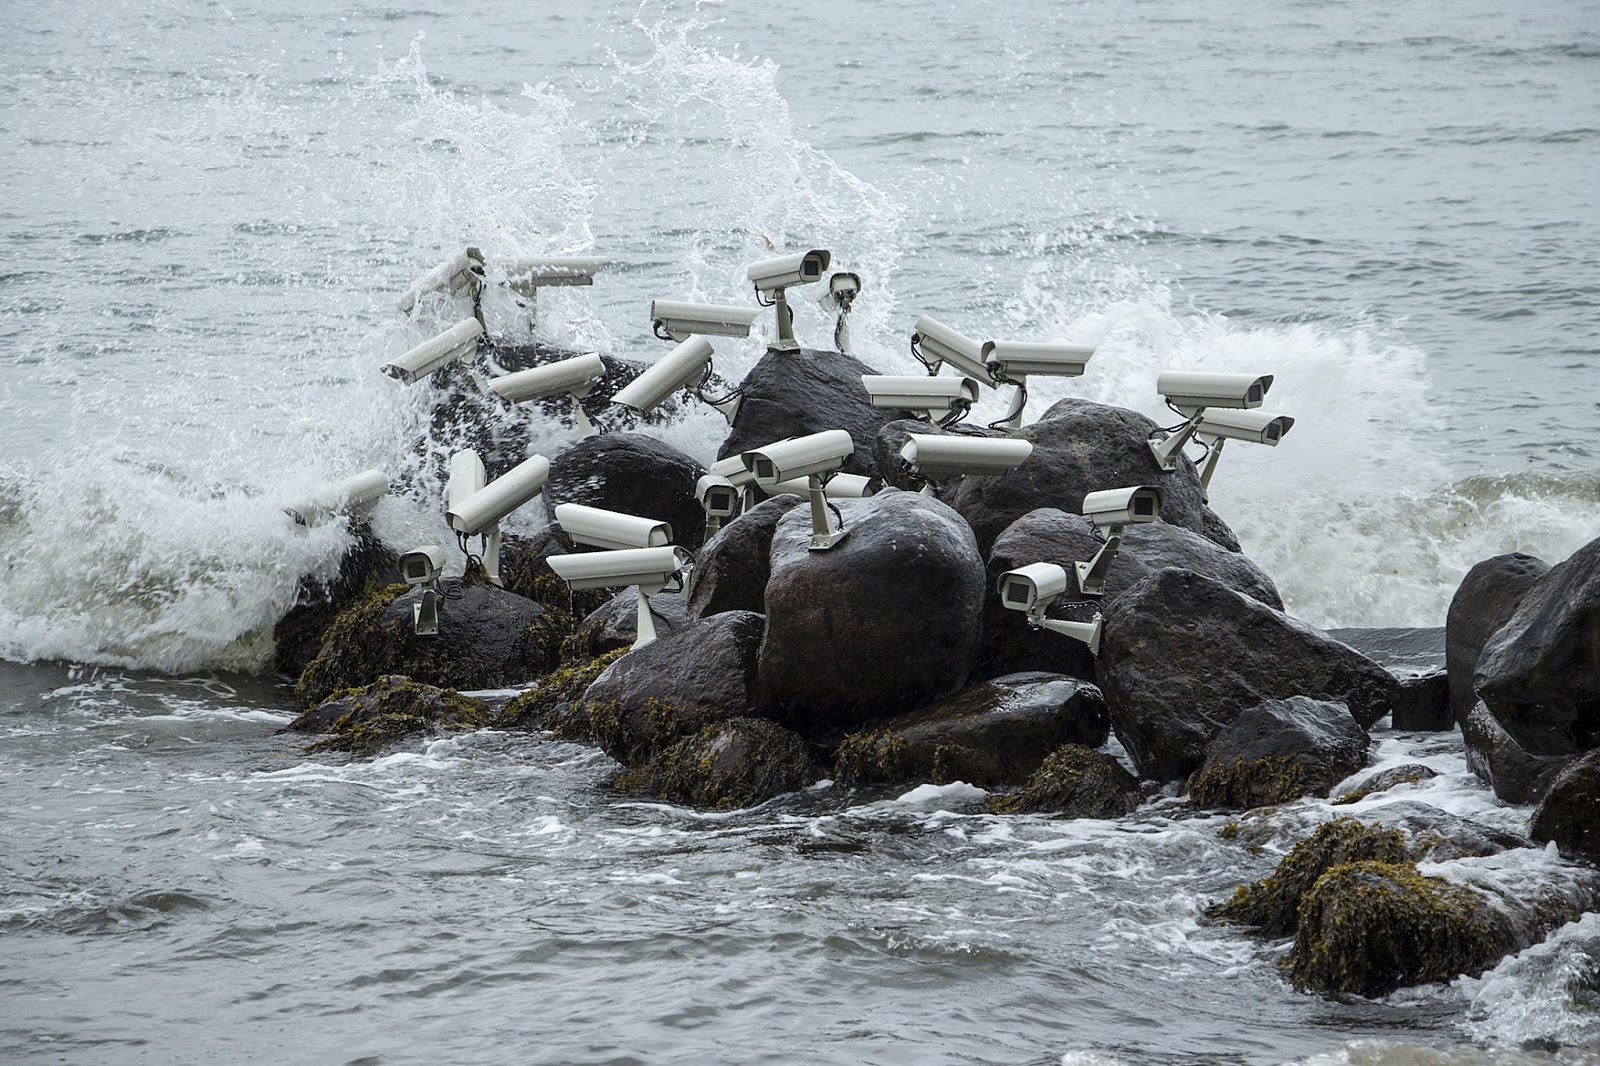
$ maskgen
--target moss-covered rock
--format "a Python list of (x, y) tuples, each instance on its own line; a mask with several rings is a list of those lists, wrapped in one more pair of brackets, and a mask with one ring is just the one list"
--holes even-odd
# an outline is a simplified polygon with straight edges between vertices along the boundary
[(796, 791), (816, 780), (818, 772), (803, 738), (765, 719), (737, 718), (714, 724), (674, 744), (645, 761), (620, 773), (614, 786), (628, 793), (650, 795), (669, 802), (704, 808), (729, 809), (753, 806), (780, 794)]
[(418, 683), (404, 676), (390, 675), (364, 687), (348, 689), (302, 713), (286, 729), (295, 731), (328, 734), (313, 744), (310, 751), (341, 751), (359, 755), (374, 755), (412, 736), (445, 732), (468, 732), (487, 727), (492, 716), (488, 704), (451, 690)]
[(319, 652), (329, 627), (340, 614), (392, 582), (398, 574), (398, 556), (380, 541), (365, 522), (358, 521), (351, 527), (352, 545), (341, 559), (337, 574), (327, 582), (304, 577), (297, 586), (295, 606), (274, 626), (274, 666), (283, 673), (296, 678)]
[(559, 739), (590, 742), (595, 739), (591, 709), (583, 702), (583, 695), (599, 674), (625, 653), (623, 648), (588, 661), (559, 668), (545, 675), (536, 686), (510, 700), (495, 718), (496, 728), (519, 730), (551, 730)]
[(1300, 900), (1326, 871), (1338, 865), (1371, 860), (1390, 863), (1409, 862), (1414, 855), (1404, 833), (1397, 829), (1372, 827), (1352, 818), (1341, 818), (1324, 824), (1310, 837), (1294, 845), (1270, 877), (1239, 887), (1231, 898), (1210, 908), (1207, 913), (1214, 919), (1253, 926), (1270, 935), (1284, 935), (1297, 929)]
[(1060, 747), (1049, 755), (1019, 793), (989, 797), (985, 807), (993, 813), (1008, 814), (1047, 812), (1070, 818), (1115, 818), (1131, 813), (1143, 801), (1139, 783), (1113, 756), (1078, 745), (1067, 744)]
[[(562, 654), (565, 661), (577, 662), (620, 649), (632, 648), (637, 639), (638, 592), (636, 587), (629, 587), (605, 602), (578, 622), (562, 645)], [(686, 625), (686, 604), (683, 595), (664, 593), (651, 597), (649, 608), (659, 636), (672, 633)]]
[(1415, 784), (1438, 776), (1437, 772), (1422, 764), (1406, 764), (1388, 769), (1375, 774), (1348, 791), (1343, 793), (1332, 801), (1336, 805), (1346, 805), (1355, 803), (1371, 795), (1383, 792), (1408, 784)]
[(1210, 808), (1252, 808), (1282, 804), (1315, 792), (1304, 767), (1291, 756), (1280, 755), (1251, 759), (1236, 759), (1226, 763), (1208, 764), (1197, 773), (1190, 785), (1189, 797), (1196, 806)]
[(1205, 762), (1190, 783), (1190, 798), (1197, 806), (1250, 808), (1280, 804), (1308, 795), (1325, 795), (1331, 786), (1365, 766), (1370, 737), (1343, 703), (1296, 696), (1280, 700), (1267, 700), (1247, 709), (1219, 731), (1207, 747)]
[(1301, 901), (1296, 941), (1286, 961), (1293, 984), (1301, 990), (1379, 996), (1407, 986), (1451, 980), (1460, 975), (1476, 976), (1495, 965), (1502, 957), (1523, 946), (1515, 922), (1483, 891), (1421, 875), (1413, 864), (1402, 862), (1362, 861), (1335, 865), (1318, 879)]

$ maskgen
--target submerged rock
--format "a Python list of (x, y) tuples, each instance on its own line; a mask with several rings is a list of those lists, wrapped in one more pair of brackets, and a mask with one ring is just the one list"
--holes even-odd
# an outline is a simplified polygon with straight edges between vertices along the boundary
[(1190, 784), (1190, 797), (1197, 806), (1252, 808), (1280, 804), (1307, 795), (1325, 796), (1331, 787), (1365, 766), (1370, 739), (1343, 703), (1313, 700), (1301, 695), (1282, 700), (1268, 700), (1245, 710), (1220, 730), (1207, 748), (1205, 762)]
[(800, 496), (785, 494), (767, 499), (721, 528), (699, 551), (687, 590), (687, 618), (694, 620), (729, 611), (765, 612), (765, 591), (771, 568), (770, 560), (772, 537), (778, 522), (788, 511), (805, 503)]
[(1533, 838), (1540, 841), (1553, 841), (1564, 855), (1600, 862), (1600, 749), (1572, 762), (1554, 779), (1534, 815), (1531, 830)]
[(547, 512), (553, 519), (555, 506), (571, 502), (670, 523), (675, 543), (695, 550), (703, 542), (705, 517), (694, 490), (698, 479), (707, 472), (697, 461), (670, 445), (644, 434), (613, 432), (584, 439), (554, 458), (542, 493)]
[(337, 574), (328, 582), (304, 578), (297, 585), (295, 605), (274, 626), (274, 666), (278, 671), (296, 678), (316, 656), (333, 621), (343, 612), (380, 589), (396, 581), (399, 576), (398, 556), (378, 539), (366, 522), (356, 521), (351, 526), (352, 544), (341, 559)]
[(1268, 700), (1300, 696), (1345, 703), (1358, 724), (1367, 727), (1389, 712), (1396, 682), (1385, 670), (1347, 646), (1259, 601), (1242, 596), (1209, 578), (1186, 570), (1163, 569), (1140, 582), (1110, 605), (1097, 673), (1110, 705), (1115, 732), (1144, 776), (1165, 781), (1180, 779), (1198, 769), (1214, 736), (1247, 709)]
[(1334, 805), (1346, 805), (1355, 803), (1372, 795), (1380, 793), (1408, 784), (1415, 784), (1438, 776), (1437, 772), (1422, 764), (1406, 764), (1381, 771), (1364, 780), (1353, 788), (1343, 793), (1333, 800)]
[(1046, 754), (1066, 743), (1094, 747), (1104, 743), (1109, 734), (1109, 721), (1103, 697), (1096, 687), (1061, 675), (1034, 672), (1009, 675), (970, 687), (928, 709), (892, 718), (873, 730), (846, 736), (838, 749), (835, 776), (844, 782), (945, 784), (960, 781), (983, 787), (1020, 783), (1039, 768)]
[(1512, 616), (1534, 582), (1550, 569), (1547, 563), (1530, 555), (1511, 553), (1481, 561), (1468, 571), (1451, 601), (1446, 620), (1446, 661), (1451, 707), (1457, 721), (1463, 723), (1477, 701), (1473, 680), (1479, 658), (1486, 643)]
[(1112, 755), (1069, 743), (1052, 752), (1019, 792), (989, 797), (985, 808), (997, 814), (1051, 813), (1067, 818), (1112, 819), (1132, 813), (1142, 802), (1140, 783)]
[(613, 785), (623, 792), (650, 795), (668, 802), (710, 809), (729, 809), (753, 806), (781, 794), (800, 790), (815, 781), (819, 773), (802, 738), (765, 719), (735, 718), (711, 724), (619, 774)]
[(403, 676), (389, 675), (363, 687), (346, 690), (302, 713), (285, 729), (327, 735), (312, 746), (312, 752), (332, 750), (361, 755), (374, 755), (409, 737), (440, 732), (466, 732), (488, 727), (491, 717), (489, 704), (448, 689), (422, 684)]
[(867, 500), (837, 500), (848, 535), (830, 551), (810, 552), (811, 518), (808, 507), (791, 510), (779, 520), (772, 540), (771, 575), (766, 588), (767, 628), (760, 656), (760, 688), (774, 719), (814, 740), (922, 706), (962, 688), (975, 654), (985, 586), (983, 566), (969, 527), (948, 507), (922, 495), (891, 490)]
[(583, 697), (588, 688), (602, 672), (625, 653), (627, 649), (618, 649), (587, 661), (557, 669), (542, 677), (537, 685), (509, 701), (496, 716), (495, 728), (514, 730), (550, 730), (561, 740), (592, 742), (595, 737), (588, 706)]

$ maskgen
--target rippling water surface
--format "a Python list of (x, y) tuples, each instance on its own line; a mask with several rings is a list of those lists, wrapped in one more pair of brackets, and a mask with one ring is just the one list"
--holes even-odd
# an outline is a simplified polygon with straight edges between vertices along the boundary
[[(343, 533), (289, 534), (280, 501), (350, 469), (382, 464), (400, 487), (375, 518), (396, 543), (442, 536), (426, 388), (403, 390), (373, 369), (451, 316), (401, 320), (391, 299), (420, 269), (470, 241), (490, 252), (597, 252), (619, 262), (594, 288), (543, 293), (539, 333), (652, 359), (645, 307), (657, 295), (745, 302), (743, 264), (776, 246), (829, 248), (868, 285), (853, 317), (854, 348), (883, 371), (912, 371), (905, 334), (924, 311), (978, 335), (1097, 342), (1084, 378), (1035, 384), (1029, 416), (1068, 394), (1157, 411), (1154, 376), (1167, 367), (1275, 372), (1274, 406), (1300, 419), (1280, 448), (1229, 451), (1214, 500), (1302, 618), (1324, 625), (1438, 624), (1459, 577), (1478, 558), (1516, 549), (1559, 560), (1600, 530), (1596, 398), (1600, 31), (1592, 4), (1154, 3), (641, 4), (602, 8), (552, 3), (321, 7), (290, 0), (256, 8), (132, 2), (8, 11), (0, 61), (0, 657), (0, 701), (0, 1059), (33, 1062), (594, 1062), (625, 1061), (1439, 1063), (1593, 1061), (1598, 1010), (1575, 977), (1600, 966), (1600, 932), (1589, 918), (1477, 981), (1348, 1003), (1290, 994), (1273, 966), (1282, 949), (1202, 924), (1198, 912), (1329, 811), (1306, 802), (1261, 855), (1218, 839), (1220, 823), (1162, 803), (1114, 824), (979, 816), (961, 788), (878, 796), (830, 789), (715, 818), (609, 794), (610, 762), (588, 748), (487, 732), (347, 765), (275, 735), (293, 701), (261, 668), (297, 577), (333, 566)], [(1499, 806), (1465, 774), (1454, 739), (1380, 735), (1384, 759), (1418, 756), (1444, 772), (1424, 798), (1514, 830), (1529, 812)], [(720, 418), (695, 410), (664, 435), (704, 460), (721, 440)], [(717, 345), (719, 367), (737, 377), (763, 350), (760, 338)], [(498, 334), (526, 336), (527, 318), (503, 299), (487, 309)], [(800, 300), (801, 336), (825, 338), (825, 313)], [(1517, 852), (1528, 877), (1562, 875), (1553, 858)], [(537, 443), (557, 450), (571, 432), (550, 426)]]

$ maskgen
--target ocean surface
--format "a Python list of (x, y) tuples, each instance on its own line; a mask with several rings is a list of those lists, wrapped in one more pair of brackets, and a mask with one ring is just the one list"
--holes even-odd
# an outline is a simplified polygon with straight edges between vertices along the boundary
[[(1318, 800), (1292, 806), (1261, 853), (1218, 838), (1223, 821), (1164, 801), (1116, 823), (982, 816), (964, 785), (870, 796), (824, 786), (753, 811), (713, 816), (621, 799), (604, 787), (613, 765), (592, 748), (486, 732), (349, 764), (277, 735), (294, 702), (270, 668), (271, 632), (302, 575), (330, 574), (347, 540), (338, 527), (292, 533), (280, 506), (332, 478), (380, 465), (397, 486), (373, 518), (392, 544), (444, 539), (428, 386), (405, 389), (375, 368), (461, 315), (439, 301), (408, 321), (392, 301), (417, 274), (470, 243), (489, 254), (596, 254), (616, 261), (593, 287), (543, 291), (535, 322), (498, 288), (485, 305), (491, 330), (653, 360), (652, 297), (750, 303), (743, 267), (768, 249), (825, 248), (866, 282), (851, 318), (851, 351), (885, 372), (916, 372), (906, 337), (923, 312), (980, 337), (1097, 343), (1087, 375), (1032, 383), (1027, 417), (1072, 394), (1161, 414), (1154, 378), (1164, 368), (1275, 373), (1269, 406), (1299, 420), (1279, 448), (1230, 447), (1211, 497), (1299, 617), (1321, 626), (1439, 625), (1460, 576), (1480, 558), (1520, 549), (1556, 562), (1600, 533), (1600, 209), (1600, 9), (1591, 3), (1119, 2), (508, 3), (142, 3), (11, 5), (0, 40), (0, 997), (0, 1061), (24, 1063), (859, 1062), (886, 1063), (1592, 1063), (1600, 1059), (1600, 1006), (1578, 978), (1600, 970), (1600, 927), (1592, 915), (1482, 977), (1365, 1002), (1295, 995), (1275, 969), (1285, 947), (1203, 923), (1200, 911), (1333, 812)], [(1423, 760), (1442, 772), (1412, 797), (1519, 831), (1531, 812), (1501, 805), (1464, 770), (1457, 737), (1378, 733), (1379, 761)], [(1515, 883), (1571, 875), (1554, 856), (1532, 848), (1446, 872)], [(690, 409), (660, 435), (708, 461), (726, 429), (715, 411)], [(717, 342), (718, 371), (735, 380), (764, 350), (763, 336)], [(808, 295), (795, 300), (801, 340), (826, 345), (830, 315)], [(549, 455), (575, 439), (566, 425), (535, 423), (535, 444)], [(1010, 395), (987, 395), (980, 418), (1001, 416)], [(537, 505), (510, 525), (538, 528)]]

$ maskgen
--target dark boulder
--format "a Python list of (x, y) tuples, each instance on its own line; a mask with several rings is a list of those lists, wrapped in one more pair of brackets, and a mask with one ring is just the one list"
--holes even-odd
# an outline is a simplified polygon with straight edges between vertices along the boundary
[(1523, 748), (1480, 700), (1468, 713), (1461, 726), (1468, 768), (1488, 784), (1497, 796), (1508, 803), (1521, 804), (1533, 803), (1542, 798), (1554, 778), (1575, 756), (1534, 755)]
[(1600, 750), (1596, 750), (1573, 762), (1554, 779), (1534, 815), (1530, 833), (1536, 841), (1554, 841), (1563, 854), (1600, 862)]
[(446, 581), (439, 605), (439, 635), (419, 636), (414, 633), (412, 609), (422, 592), (399, 584), (386, 587), (340, 615), (330, 628), (318, 656), (305, 668), (296, 687), (296, 695), (308, 708), (342, 689), (366, 685), (387, 674), (402, 674), (424, 684), (463, 690), (499, 687), (529, 681), (557, 666), (564, 628), (554, 624), (551, 612), (529, 600), (492, 586)]
[(871, 476), (879, 474), (872, 455), (876, 433), (889, 414), (872, 406), (860, 376), (878, 372), (858, 360), (838, 352), (804, 349), (797, 351), (768, 350), (739, 385), (739, 405), (729, 433), (718, 451), (719, 460), (784, 439), (835, 429), (849, 431), (856, 449), (843, 463), (842, 472)]
[(1268, 700), (1246, 709), (1220, 730), (1207, 748), (1205, 762), (1190, 783), (1190, 797), (1197, 806), (1249, 808), (1279, 804), (1307, 795), (1326, 796), (1331, 787), (1365, 766), (1370, 739), (1344, 704), (1295, 696), (1280, 700)]
[(494, 724), (498, 729), (528, 731), (549, 730), (560, 740), (594, 742), (595, 734), (588, 704), (582, 699), (588, 688), (605, 669), (626, 653), (626, 649), (618, 649), (592, 659), (555, 669), (541, 678), (536, 685), (511, 699), (497, 713)]
[(359, 755), (374, 755), (409, 737), (440, 732), (470, 732), (490, 725), (490, 708), (484, 701), (464, 696), (454, 691), (418, 683), (404, 676), (389, 675), (359, 689), (349, 689), (301, 714), (285, 729), (326, 735), (312, 746), (312, 751), (337, 750)]
[(805, 502), (800, 496), (785, 494), (766, 500), (722, 527), (698, 552), (687, 590), (687, 617), (693, 620), (728, 611), (749, 611), (764, 613), (766, 584), (770, 575), (770, 560), (772, 536), (779, 520), (786, 512)]
[(1511, 617), (1487, 642), (1478, 661), (1474, 684), (1480, 699), (1508, 734), (1527, 752), (1536, 756), (1571, 756), (1600, 747), (1600, 539), (1596, 539), (1535, 580)]
[(1333, 800), (1334, 805), (1346, 805), (1356, 803), (1369, 796), (1385, 792), (1404, 785), (1413, 784), (1439, 776), (1436, 771), (1422, 764), (1404, 764), (1375, 773)]
[(278, 671), (296, 678), (318, 653), (329, 627), (338, 615), (379, 589), (399, 580), (398, 555), (383, 544), (363, 520), (351, 525), (351, 544), (340, 560), (337, 572), (329, 581), (303, 577), (297, 586), (295, 604), (274, 627), (274, 666)]
[(572, 502), (670, 523), (676, 543), (696, 550), (704, 539), (705, 516), (695, 493), (696, 481), (707, 471), (691, 457), (655, 438), (635, 433), (607, 433), (582, 440), (553, 460), (543, 492), (547, 512), (553, 519), (555, 506)]
[(972, 525), (981, 550), (987, 553), (998, 535), (1017, 518), (1038, 508), (1053, 508), (1080, 514), (1083, 497), (1091, 491), (1142, 484), (1163, 486), (1166, 494), (1161, 519), (1217, 540), (1220, 519), (1207, 519), (1198, 474), (1187, 457), (1170, 473), (1161, 471), (1147, 443), (1157, 424), (1137, 412), (1070, 397), (1054, 404), (1040, 421), (1010, 434), (1032, 442), (1035, 450), (1020, 466), (1000, 476), (964, 478), (952, 494), (951, 503)]
[[(638, 589), (630, 586), (597, 608), (579, 623), (562, 644), (563, 657), (570, 661), (581, 661), (619, 649), (631, 648), (637, 638)], [(649, 607), (658, 636), (664, 636), (687, 625), (686, 606), (683, 595), (664, 593), (651, 597)]]
[(808, 507), (792, 509), (779, 520), (772, 540), (771, 575), (766, 588), (767, 629), (760, 656), (760, 687), (775, 720), (813, 739), (926, 705), (961, 688), (968, 678), (976, 649), (985, 583), (983, 565), (968, 525), (949, 507), (919, 494), (891, 490), (867, 500), (837, 500), (848, 536), (829, 551), (810, 552), (811, 518)]
[(1446, 618), (1446, 661), (1452, 710), (1458, 722), (1463, 722), (1477, 701), (1473, 680), (1479, 658), (1486, 643), (1511, 617), (1534, 582), (1550, 569), (1547, 563), (1524, 553), (1511, 553), (1481, 561), (1468, 571), (1452, 599)]
[(726, 612), (687, 625), (621, 657), (597, 677), (584, 694), (597, 742), (609, 755), (626, 764), (636, 763), (710, 724), (749, 715), (753, 707), (757, 657), (761, 641), (764, 618), (750, 612)]
[(665, 801), (709, 809), (732, 809), (752, 806), (782, 794), (797, 791), (816, 781), (819, 775), (803, 739), (766, 719), (735, 718), (705, 726), (700, 732), (684, 738), (637, 765), (621, 772), (613, 785), (626, 793), (648, 795)]
[(1097, 673), (1111, 709), (1115, 732), (1144, 776), (1165, 781), (1183, 778), (1200, 767), (1212, 738), (1243, 711), (1264, 701), (1299, 695), (1346, 704), (1357, 723), (1367, 728), (1391, 710), (1395, 681), (1386, 671), (1354, 650), (1290, 616), (1191, 571), (1164, 569), (1140, 581), (1109, 606)]
[(1446, 672), (1446, 630), (1442, 627), (1414, 628), (1388, 627), (1336, 629), (1327, 631), (1331, 637), (1349, 645), (1386, 668), (1398, 681), (1391, 726), (1399, 731), (1446, 731), (1455, 727), (1455, 719), (1451, 711), (1448, 680)]
[(1019, 792), (989, 797), (985, 809), (997, 814), (1051, 813), (1067, 818), (1112, 819), (1132, 813), (1143, 800), (1139, 781), (1111, 755), (1082, 746), (1068, 744), (1052, 752)]
[(845, 737), (837, 752), (835, 777), (846, 782), (894, 784), (925, 782), (943, 784), (960, 781), (983, 787), (1021, 783), (1037, 770), (1047, 754), (1065, 743), (1097, 748), (1109, 736), (1109, 719), (1103, 697), (1096, 687), (1062, 675), (1035, 672), (1010, 675), (972, 686), (928, 709), (893, 718), (872, 729)]

